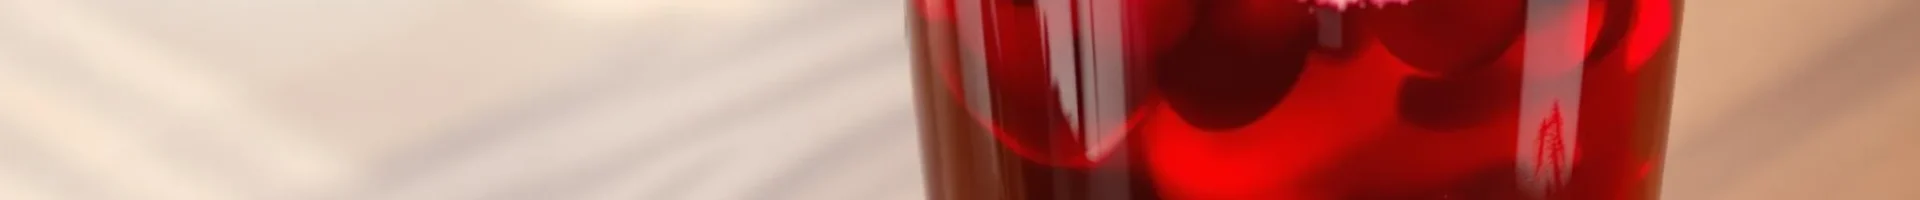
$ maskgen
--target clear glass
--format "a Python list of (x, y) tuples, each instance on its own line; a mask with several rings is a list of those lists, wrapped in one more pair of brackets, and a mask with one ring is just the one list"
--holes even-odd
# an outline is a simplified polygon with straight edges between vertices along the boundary
[(909, 0), (923, 156), (931, 199), (1657, 199), (1667, 127), (1680, 0)]

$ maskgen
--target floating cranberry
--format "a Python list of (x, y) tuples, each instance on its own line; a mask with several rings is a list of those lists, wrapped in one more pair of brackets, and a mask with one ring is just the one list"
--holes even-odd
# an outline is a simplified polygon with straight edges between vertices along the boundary
[[(1345, 152), (1380, 136), (1383, 128), (1396, 127), (1394, 116), (1395, 92), (1406, 74), (1405, 67), (1394, 61), (1375, 43), (1370, 43), (1349, 62), (1311, 62), (1284, 101), (1246, 126), (1225, 130), (1208, 130), (1179, 116), (1171, 104), (1151, 106), (1150, 116), (1142, 119), (1140, 140), (1159, 192), (1170, 199), (1324, 199), (1331, 191), (1308, 187), (1318, 183), (1300, 181), (1318, 174)], [(1425, 134), (1439, 136), (1446, 134)]]
[(1444, 74), (1464, 68), (1487, 65), (1501, 55), (1522, 34), (1526, 17), (1524, 0), (1418, 0), (1400, 4), (1386, 4), (1374, 9), (1354, 10), (1363, 14), (1370, 30), (1385, 47), (1404, 62), (1428, 73)]
[(1305, 65), (1306, 52), (1312, 48), (1313, 42), (1311, 26), (1312, 15), (1307, 12), (1307, 5), (1293, 1), (1246, 0), (1197, 1), (1199, 17), (1183, 42), (1175, 45), (1156, 62), (1157, 83), (1169, 104), (1188, 122), (1203, 129), (1232, 129), (1253, 121), (1279, 103), (1291, 89)]

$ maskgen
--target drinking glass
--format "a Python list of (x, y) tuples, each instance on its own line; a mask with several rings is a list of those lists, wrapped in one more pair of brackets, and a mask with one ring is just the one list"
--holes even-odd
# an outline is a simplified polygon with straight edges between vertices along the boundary
[(1681, 0), (908, 0), (923, 163), (931, 199), (1657, 199), (1668, 123)]

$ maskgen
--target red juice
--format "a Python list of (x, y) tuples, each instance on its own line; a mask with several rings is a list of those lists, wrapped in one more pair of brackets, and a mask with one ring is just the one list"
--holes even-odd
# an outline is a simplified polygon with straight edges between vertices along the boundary
[(1657, 199), (1671, 94), (1680, 0), (908, 0), (925, 171), (931, 199)]

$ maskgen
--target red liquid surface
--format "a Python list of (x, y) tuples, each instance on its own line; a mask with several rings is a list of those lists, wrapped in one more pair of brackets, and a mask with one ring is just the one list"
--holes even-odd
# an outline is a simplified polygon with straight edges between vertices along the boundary
[(935, 199), (1657, 199), (1669, 108), (1679, 0), (1417, 0), (1379, 4), (1330, 5), (1292, 0), (911, 0), (915, 72), (929, 195)]

